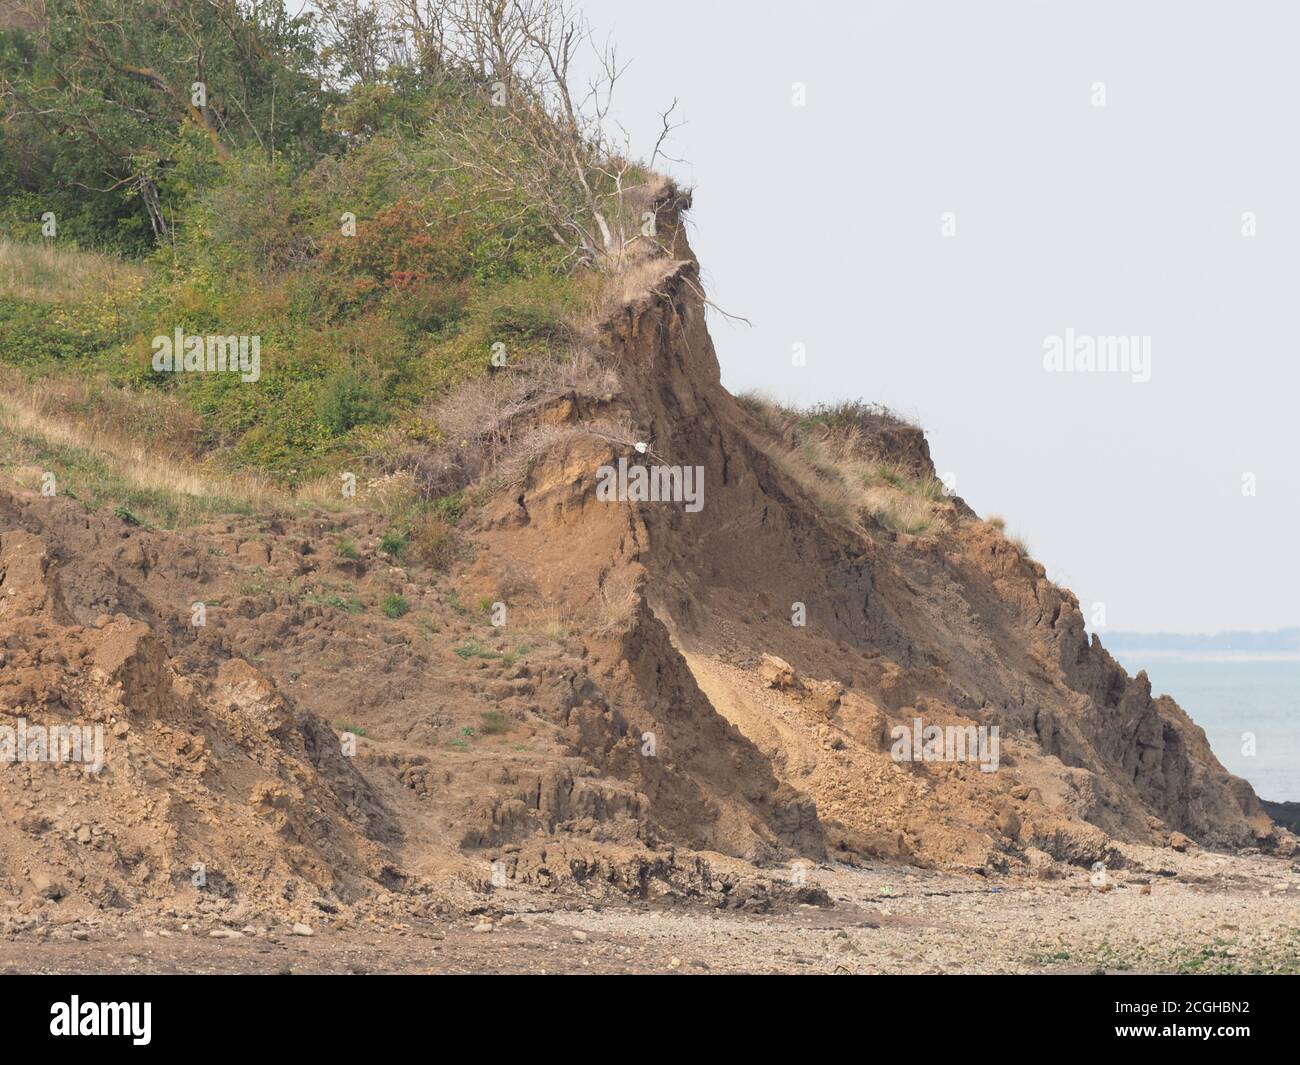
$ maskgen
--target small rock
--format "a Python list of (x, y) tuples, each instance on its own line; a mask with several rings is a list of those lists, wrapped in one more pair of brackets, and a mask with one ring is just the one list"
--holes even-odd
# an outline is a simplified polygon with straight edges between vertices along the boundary
[(291, 934), (298, 936), (310, 936), (314, 935), (314, 931), (309, 925), (302, 923), (293, 923), (291, 930)]
[(587, 933), (583, 931), (574, 929), (572, 932), (572, 939), (578, 943), (587, 943), (589, 940)]
[(797, 677), (793, 668), (788, 662), (776, 656), (763, 653), (759, 668), (760, 677), (767, 686), (779, 689), (791, 689), (797, 687), (798, 683)]
[(208, 937), (212, 939), (238, 939), (243, 938), (242, 933), (231, 929), (216, 929), (209, 932)]
[(481, 921), (473, 927), (472, 931), (476, 933), (490, 933), (494, 931), (494, 924), (490, 921)]
[(47, 899), (56, 900), (63, 898), (67, 892), (63, 883), (48, 872), (39, 870), (32, 873), (30, 879), (33, 887), (39, 896)]

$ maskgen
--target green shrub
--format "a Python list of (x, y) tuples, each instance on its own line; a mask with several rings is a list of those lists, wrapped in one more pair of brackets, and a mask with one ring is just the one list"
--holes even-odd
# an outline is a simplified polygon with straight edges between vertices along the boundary
[(394, 557), (400, 557), (407, 545), (408, 539), (406, 535), (391, 528), (384, 533), (379, 545), (382, 552)]
[(320, 387), (317, 405), (317, 416), (322, 426), (333, 436), (341, 436), (357, 426), (381, 422), (384, 418), (384, 411), (379, 397), (371, 386), (352, 371), (345, 371), (330, 378)]
[(381, 612), (386, 616), (393, 619), (401, 618), (410, 611), (409, 605), (403, 596), (396, 594), (389, 594), (382, 599), (380, 605)]

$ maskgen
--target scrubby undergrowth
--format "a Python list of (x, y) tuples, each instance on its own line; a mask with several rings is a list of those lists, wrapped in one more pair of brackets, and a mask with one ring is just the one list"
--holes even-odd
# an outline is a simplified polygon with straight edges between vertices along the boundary
[[(27, 484), (57, 470), (66, 490), (92, 503), (114, 500), (163, 525), (183, 524), (217, 510), (360, 502), (344, 488), (356, 483), (431, 558), (447, 559), (463, 489), (510, 450), (521, 463), (557, 431), (531, 424), (529, 411), (562, 391), (608, 389), (592, 330), (627, 271), (659, 248), (645, 211), (665, 185), (607, 138), (604, 102), (573, 102), (568, 69), (575, 45), (590, 37), (585, 22), (559, 5), (473, 5), (451, 12), (436, 44), (399, 4), (291, 15), (285, 5), (205, 5), (181, 12), (156, 6), (50, 2), (37, 17), (0, 26), (0, 63), (13, 72), (17, 91), (0, 95), (0, 346), (0, 464)], [(160, 343), (177, 338), (239, 338), (259, 356), (253, 373), (160, 371)], [(202, 43), (202, 71), (181, 37)], [(202, 102), (184, 103), (191, 84), (202, 84)], [(60, 63), (80, 71), (72, 84)]]

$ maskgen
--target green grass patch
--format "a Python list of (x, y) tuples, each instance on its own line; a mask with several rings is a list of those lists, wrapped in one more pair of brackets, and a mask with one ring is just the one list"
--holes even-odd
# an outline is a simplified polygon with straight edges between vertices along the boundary
[(403, 596), (394, 593), (385, 596), (380, 603), (381, 612), (388, 618), (397, 619), (406, 615), (410, 608), (408, 602)]
[(349, 614), (356, 615), (363, 613), (365, 608), (359, 597), (353, 596), (346, 598), (336, 594), (325, 597), (323, 601), (324, 605), (345, 611)]
[(379, 547), (382, 552), (399, 559), (409, 543), (407, 535), (395, 529), (391, 529), (386, 531), (381, 539)]

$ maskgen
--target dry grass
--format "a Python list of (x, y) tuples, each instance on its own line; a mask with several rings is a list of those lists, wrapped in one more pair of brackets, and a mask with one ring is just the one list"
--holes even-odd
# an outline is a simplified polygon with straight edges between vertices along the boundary
[[(303, 508), (339, 512), (369, 506), (371, 500), (362, 474), (359, 470), (342, 470), (337, 473), (326, 474), (303, 482), (294, 489), (291, 498), (292, 502)], [(343, 475), (347, 471), (356, 476), (356, 495), (351, 498), (343, 494)]]
[(517, 480), (518, 467), (544, 446), (548, 426), (545, 422), (578, 415), (574, 406), (543, 415), (548, 406), (570, 404), (599, 406), (619, 391), (619, 378), (613, 370), (599, 365), (591, 351), (578, 346), (563, 355), (534, 358), (507, 371), (469, 379), (430, 403), (412, 423), (390, 426), (372, 433), (366, 457), (371, 466), (388, 474), (410, 474), (422, 499), (434, 499), (457, 492), (509, 465), (517, 468), (506, 479)]
[(482, 492), (521, 483), (544, 453), (577, 436), (593, 436), (635, 442), (635, 431), (629, 426), (600, 419), (582, 420), (583, 409), (598, 409), (620, 391), (617, 372), (600, 365), (589, 349), (576, 347), (563, 356), (535, 359), (511, 371), (468, 380), (429, 406), (423, 416), (424, 424), (436, 427), (437, 447), (425, 441), (390, 442), (382, 461), (387, 470), (410, 472), (423, 498), (432, 500), (477, 485)]
[(928, 532), (954, 513), (938, 478), (918, 478), (905, 469), (877, 458), (871, 447), (872, 429), (883, 424), (909, 424), (881, 408), (851, 402), (808, 412), (786, 408), (759, 394), (750, 393), (738, 398), (775, 438), (767, 452), (782, 470), (803, 487), (829, 517), (847, 526), (858, 527), (866, 514), (893, 532), (919, 536)]
[(545, 609), (541, 622), (541, 631), (549, 639), (556, 642), (562, 642), (568, 638), (571, 630), (565, 614), (561, 610), (558, 605), (552, 604)]
[(1024, 557), (1028, 558), (1032, 557), (1027, 543), (1022, 536), (1011, 534), (1007, 532), (1005, 519), (997, 515), (991, 515), (985, 520), (985, 524), (993, 528)]
[(659, 256), (628, 262), (619, 272), (602, 277), (598, 298), (593, 301), (589, 311), (589, 320), (579, 323), (592, 333), (624, 306), (635, 303), (649, 294), (661, 291), (663, 283), (677, 266), (674, 260)]
[(597, 631), (605, 633), (621, 633), (628, 628), (640, 596), (642, 576), (637, 568), (625, 568), (606, 574), (601, 581), (599, 589), (601, 600), (597, 622)]
[(451, 569), (461, 550), (461, 540), (456, 528), (441, 516), (429, 512), (418, 516), (411, 527), (409, 542), (411, 552), (422, 561), (439, 571), (447, 571)]
[(931, 500), (922, 495), (879, 485), (869, 485), (864, 492), (864, 505), (868, 512), (885, 526), (895, 532), (921, 536), (932, 528), (938, 516), (936, 508)]
[(144, 267), (112, 256), (49, 245), (18, 243), (0, 237), (0, 295), (47, 303), (77, 303), (129, 281), (142, 285), (147, 273)]
[(12, 371), (0, 372), (0, 466), (24, 484), (48, 470), (56, 476), (60, 494), (72, 495), (94, 506), (111, 502), (141, 512), (148, 519), (167, 526), (190, 524), (213, 514), (272, 512), (295, 506), (295, 498), (262, 476), (211, 470), (197, 451), (201, 428), (194, 413), (166, 395), (131, 393), (100, 382), (74, 378), (28, 381)]

